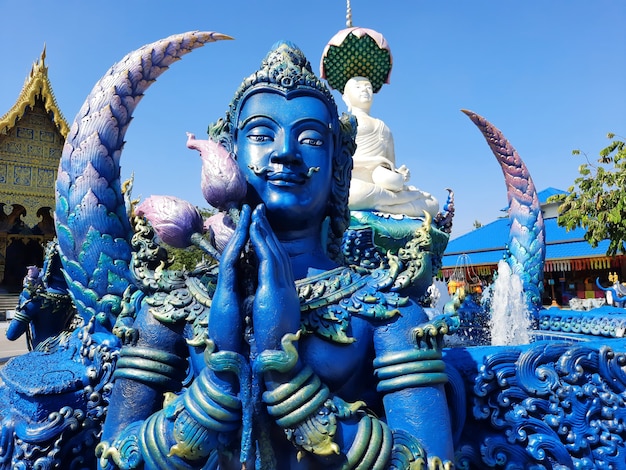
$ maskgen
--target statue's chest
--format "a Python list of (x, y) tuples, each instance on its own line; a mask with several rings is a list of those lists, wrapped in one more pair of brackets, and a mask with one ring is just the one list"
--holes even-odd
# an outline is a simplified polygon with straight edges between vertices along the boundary
[(359, 140), (365, 137), (368, 138), (375, 132), (377, 132), (379, 125), (378, 120), (370, 116), (364, 115), (360, 115), (357, 117), (358, 123), (358, 133), (356, 138), (358, 143)]
[(349, 329), (350, 335), (355, 341), (348, 344), (336, 343), (315, 335), (307, 335), (300, 340), (299, 347), (299, 354), (303, 362), (311, 367), (325, 384), (333, 391), (343, 388), (346, 384), (363, 379), (372, 377), (372, 361), (374, 356), (372, 339), (371, 326), (366, 320), (354, 317), (349, 320)]
[(408, 301), (395, 293), (381, 291), (380, 286), (386, 280), (384, 271), (377, 271), (369, 275), (358, 274), (350, 269), (342, 267), (296, 282), (301, 308), (301, 330), (305, 333), (300, 342), (299, 348), (301, 359), (312, 367), (331, 389), (340, 389), (348, 382), (371, 377), (372, 361), (374, 355), (372, 338), (373, 334), (373, 322), (380, 323), (390, 319), (398, 314), (398, 308)]

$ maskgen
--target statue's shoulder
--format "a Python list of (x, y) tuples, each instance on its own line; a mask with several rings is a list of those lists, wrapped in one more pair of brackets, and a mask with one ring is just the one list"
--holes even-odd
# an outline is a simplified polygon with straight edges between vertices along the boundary
[(396, 317), (404, 310), (414, 306), (416, 310), (423, 311), (414, 298), (402, 292), (397, 283), (400, 272), (396, 266), (390, 266), (382, 262), (378, 252), (374, 250), (360, 265), (354, 264), (343, 266), (297, 281), (296, 286), (300, 301), (301, 319), (301, 330), (306, 334), (314, 334), (334, 343), (347, 344), (354, 342), (355, 338), (350, 335), (352, 318), (357, 317), (371, 324), (372, 328), (385, 324)]

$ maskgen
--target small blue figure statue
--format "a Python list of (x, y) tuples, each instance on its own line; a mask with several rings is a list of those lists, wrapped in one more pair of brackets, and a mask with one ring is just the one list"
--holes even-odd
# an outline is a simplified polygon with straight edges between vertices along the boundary
[(41, 271), (35, 266), (29, 266), (23, 283), (23, 287), (14, 316), (6, 332), (7, 339), (14, 341), (26, 333), (28, 350), (32, 350), (38, 347), (46, 339), (55, 337), (64, 330), (68, 330), (76, 312), (73, 306), (61, 268), (61, 262), (56, 241), (48, 242), (45, 254), (43, 267)]

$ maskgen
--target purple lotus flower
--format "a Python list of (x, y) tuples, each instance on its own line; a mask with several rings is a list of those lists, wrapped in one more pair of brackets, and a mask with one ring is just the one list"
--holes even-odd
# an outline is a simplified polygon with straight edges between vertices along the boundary
[(135, 214), (139, 216), (143, 216), (148, 220), (159, 237), (162, 241), (176, 248), (185, 248), (193, 244), (191, 240), (193, 233), (203, 233), (203, 219), (197, 208), (188, 202), (172, 196), (150, 196), (138, 205), (135, 209)]
[(225, 211), (238, 206), (246, 195), (247, 188), (245, 179), (232, 155), (220, 144), (211, 140), (197, 140), (194, 134), (187, 133), (188, 138), (187, 143), (187, 148), (198, 150), (202, 160), (201, 189), (205, 199), (210, 205), (220, 210)]
[(219, 212), (204, 221), (204, 229), (209, 233), (212, 245), (221, 253), (232, 236), (236, 227), (235, 223), (227, 213)]

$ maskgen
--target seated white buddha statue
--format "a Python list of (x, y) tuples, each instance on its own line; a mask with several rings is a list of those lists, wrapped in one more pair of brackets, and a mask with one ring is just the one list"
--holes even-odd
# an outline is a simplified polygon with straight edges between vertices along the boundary
[(408, 184), (410, 173), (404, 164), (396, 169), (393, 137), (391, 131), (383, 121), (369, 115), (373, 99), (373, 88), (368, 78), (354, 77), (347, 81), (344, 89), (343, 98), (350, 112), (356, 117), (358, 126), (356, 140), (357, 148), (353, 157), (354, 164), (350, 187), (349, 204), (350, 210), (367, 210), (414, 217), (422, 217), (425, 210), (434, 217), (439, 210), (438, 201), (430, 194)]

